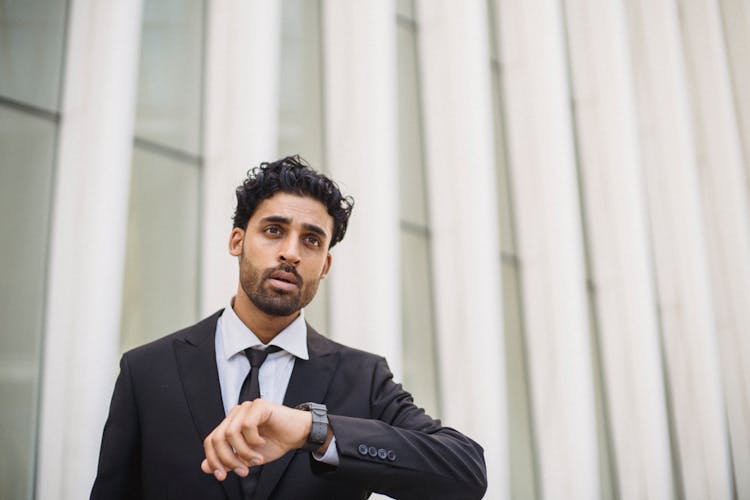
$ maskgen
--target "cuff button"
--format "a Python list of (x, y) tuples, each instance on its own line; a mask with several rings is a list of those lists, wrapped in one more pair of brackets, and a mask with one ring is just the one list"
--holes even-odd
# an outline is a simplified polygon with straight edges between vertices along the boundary
[(387, 452), (387, 456), (388, 460), (393, 461), (394, 461), (398, 458), (393, 450), (388, 450)]
[(368, 449), (367, 445), (363, 444), (360, 444), (358, 447), (358, 452), (362, 455), (367, 455), (368, 453)]
[(378, 451), (374, 446), (370, 446), (368, 449), (368, 454), (372, 457), (374, 458), (378, 456)]
[(385, 460), (387, 457), (387, 452), (385, 449), (381, 448), (379, 449), (378, 450), (378, 457), (383, 460)]

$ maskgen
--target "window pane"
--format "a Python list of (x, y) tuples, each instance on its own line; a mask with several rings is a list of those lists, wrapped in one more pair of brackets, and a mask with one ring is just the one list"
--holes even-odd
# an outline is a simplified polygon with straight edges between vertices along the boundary
[(515, 254), (516, 250), (514, 241), (511, 190), (505, 147), (504, 127), (500, 97), (500, 78), (498, 66), (494, 65), (491, 70), (492, 82), (493, 113), (496, 157), (496, 177), (497, 185), (500, 232), (500, 239), (501, 249), (504, 254)]
[(401, 270), (402, 274), (401, 287), (403, 312), (402, 321), (404, 360), (403, 366), (404, 384), (414, 394), (415, 402), (433, 416), (440, 416), (436, 364), (436, 353), (430, 273), (430, 262), (427, 236), (401, 230)]
[(0, 171), (0, 232), (3, 236), (3, 242), (0, 246), (0, 275), (3, 283), (0, 289), (0, 316), (3, 320), (3, 331), (0, 337), (0, 451), (0, 498), (17, 499), (31, 498), (33, 480), (42, 331), (44, 306), (45, 280), (53, 170), (55, 135), (55, 125), (49, 121), (0, 107), (0, 156), (2, 160)]
[(142, 43), (140, 56), (136, 126), (136, 135), (140, 138), (196, 155), (201, 153), (201, 118), (203, 50), (203, 0), (146, 0), (144, 5)]
[(616, 481), (612, 443), (612, 434), (609, 417), (606, 406), (602, 359), (599, 338), (599, 323), (596, 314), (596, 305), (595, 290), (588, 275), (587, 292), (590, 332), (591, 336), (592, 369), (597, 427), (597, 439), (599, 466), (600, 500), (612, 500), (620, 497), (616, 492), (618, 488)]
[(536, 488), (532, 421), (529, 397), (527, 359), (526, 347), (524, 341), (521, 315), (519, 279), (517, 264), (505, 261), (502, 264), (503, 298), (503, 318), (504, 322), (507, 389), (509, 453), (510, 457), (511, 498), (535, 499), (539, 497)]
[(322, 116), (321, 59), (320, 6), (318, 2), (306, 0), (284, 0), (282, 7), (282, 46), (280, 92), (279, 151), (281, 155), (300, 154), (320, 171), (323, 167), (323, 120)]
[(398, 56), (399, 163), (401, 220), (422, 226), (427, 225), (424, 172), (422, 154), (422, 140), (416, 59), (416, 36), (412, 29), (399, 24), (397, 28)]
[(125, 271), (121, 344), (124, 350), (172, 332), (197, 320), (198, 282), (199, 172), (197, 167), (135, 148), (131, 184)]
[(49, 110), (57, 110), (61, 75), (66, 7), (65, 0), (0, 0), (0, 95), (38, 107)]
[(397, 0), (396, 5), (397, 15), (405, 17), (411, 20), (414, 20), (415, 16), (414, 0)]

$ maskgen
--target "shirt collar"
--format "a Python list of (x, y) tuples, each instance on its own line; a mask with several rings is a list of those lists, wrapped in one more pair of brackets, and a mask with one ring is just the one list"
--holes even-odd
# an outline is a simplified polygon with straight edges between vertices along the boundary
[[(229, 305), (224, 311), (221, 318), (222, 327), (221, 332), (223, 343), (223, 353), (226, 360), (249, 347), (262, 346), (263, 344), (251, 330), (242, 322), (233, 309), (231, 301)], [(272, 339), (268, 345), (275, 345), (298, 358), (309, 360), (307, 345), (307, 329), (304, 317), (304, 311), (300, 309), (300, 314), (295, 320)]]

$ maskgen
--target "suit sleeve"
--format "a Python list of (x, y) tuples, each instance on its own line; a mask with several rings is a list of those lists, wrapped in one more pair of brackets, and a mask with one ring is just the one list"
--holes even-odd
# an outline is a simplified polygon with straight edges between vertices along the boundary
[(141, 500), (140, 468), (140, 435), (137, 409), (133, 393), (132, 380), (126, 356), (123, 356), (120, 363), (120, 373), (117, 379), (110, 407), (109, 415), (104, 427), (97, 474), (90, 497), (91, 500)]
[(334, 469), (321, 464), (314, 465), (319, 472), (326, 470), (338, 479), (352, 481), (369, 490), (400, 499), (420, 498), (460, 500), (459, 499), (481, 499), (487, 488), (485, 463), (481, 446), (454, 429), (442, 426), (414, 404), (411, 395), (392, 380), (392, 375), (384, 359), (379, 358), (373, 369), (370, 404), (371, 419), (330, 415), (329, 420), (335, 436), (340, 462), (338, 468)]

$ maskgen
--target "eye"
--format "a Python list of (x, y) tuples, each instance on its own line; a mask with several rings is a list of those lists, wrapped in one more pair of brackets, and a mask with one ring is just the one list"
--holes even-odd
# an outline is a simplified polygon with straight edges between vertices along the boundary
[(320, 238), (317, 237), (317, 236), (309, 235), (305, 237), (305, 242), (310, 246), (316, 247), (320, 247), (322, 243), (321, 242)]
[(279, 226), (273, 225), (265, 228), (264, 231), (265, 234), (273, 236), (277, 236), (281, 234), (282, 232), (281, 228)]

